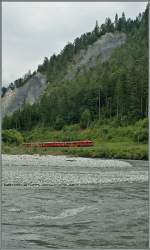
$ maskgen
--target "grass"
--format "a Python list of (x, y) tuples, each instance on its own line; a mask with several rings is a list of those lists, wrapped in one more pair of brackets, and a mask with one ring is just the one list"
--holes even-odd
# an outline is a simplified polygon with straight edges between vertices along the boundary
[(52, 130), (49, 128), (36, 128), (33, 130), (22, 133), (25, 142), (50, 141), (58, 141), (78, 140), (89, 139), (93, 141), (95, 145), (93, 147), (77, 148), (37, 148), (35, 147), (31, 148), (27, 148), (22, 145), (8, 144), (6, 143), (2, 145), (2, 153), (13, 154), (25, 154), (64, 155), (78, 156), (83, 157), (104, 158), (141, 159), (139, 160), (148, 159), (148, 146), (147, 142), (148, 138), (148, 120), (144, 119), (139, 121), (134, 124), (126, 126), (120, 126), (116, 125), (114, 121), (107, 121), (101, 124), (97, 122), (92, 124), (90, 128), (84, 130), (80, 129), (79, 125), (66, 126), (60, 131)]
[(121, 159), (119, 158), (126, 159), (139, 159), (141, 160), (148, 159), (148, 148), (147, 144), (140, 144), (142, 145), (123, 143), (112, 143), (106, 142), (101, 144), (97, 144), (95, 147), (81, 148), (40, 148), (34, 147), (30, 148), (26, 148), (23, 146), (8, 145), (4, 145), (2, 148), (2, 153), (13, 154), (31, 154), (50, 155), (67, 155), (84, 157), (101, 158), (108, 158)]

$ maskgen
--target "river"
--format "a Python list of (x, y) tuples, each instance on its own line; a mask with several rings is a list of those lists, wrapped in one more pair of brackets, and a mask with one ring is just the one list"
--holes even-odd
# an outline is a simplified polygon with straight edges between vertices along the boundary
[(3, 183), (2, 188), (2, 246), (7, 249), (11, 248), (18, 249), (24, 248), (28, 249), (61, 248), (75, 249), (112, 248), (148, 248), (148, 161), (142, 161), (108, 160), (61, 156), (15, 155), (3, 155), (2, 158), (3, 165), (2, 170)]

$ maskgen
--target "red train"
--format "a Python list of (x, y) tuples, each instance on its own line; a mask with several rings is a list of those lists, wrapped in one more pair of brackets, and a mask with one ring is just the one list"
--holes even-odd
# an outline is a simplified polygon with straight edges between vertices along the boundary
[(31, 143), (24, 143), (23, 145), (27, 147), (85, 147), (94, 146), (94, 143), (92, 141), (88, 140), (84, 140), (82, 141), (75, 141), (59, 142), (47, 142)]

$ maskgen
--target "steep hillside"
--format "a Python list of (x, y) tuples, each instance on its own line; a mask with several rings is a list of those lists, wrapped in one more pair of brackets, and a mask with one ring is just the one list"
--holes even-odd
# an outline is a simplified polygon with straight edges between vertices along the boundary
[(15, 89), (8, 88), (5, 94), (2, 98), (2, 116), (8, 115), (21, 108), (22, 108), (23, 105), (28, 104), (32, 105), (34, 103), (39, 100), (39, 98), (43, 93), (43, 92), (46, 87), (47, 83), (46, 76), (38, 72), (33, 76), (22, 86), (18, 88), (13, 88)]
[[(106, 22), (99, 27), (97, 22), (93, 31), (83, 34), (80, 38), (76, 38), (73, 44), (69, 42), (63, 49), (60, 54), (51, 56), (51, 59), (45, 58), (43, 64), (38, 66), (37, 72), (46, 76), (45, 81), (40, 89), (38, 88), (36, 95), (34, 89), (36, 85), (36, 80), (32, 82), (32, 76), (22, 87), (18, 88), (18, 101), (13, 97), (10, 98), (14, 104), (15, 108), (8, 108), (9, 113), (23, 105), (21, 110), (15, 111), (12, 116), (5, 116), (3, 123), (3, 128), (16, 128), (22, 130), (29, 130), (36, 126), (47, 126), (52, 128), (61, 129), (64, 125), (68, 124), (80, 123), (83, 128), (90, 125), (91, 122), (98, 119), (103, 120), (109, 118), (115, 118), (118, 122), (126, 124), (147, 117), (148, 111), (148, 7), (145, 12), (141, 14), (134, 20), (126, 19), (124, 12), (120, 18), (116, 15), (114, 23), (107, 17)], [(25, 93), (31, 84), (33, 87), (30, 95), (24, 99), (19, 100), (23, 89)], [(7, 101), (7, 90), (3, 98)], [(48, 82), (46, 85), (46, 77)]]
[[(73, 58), (73, 63), (68, 65), (67, 71), (62, 80), (70, 80), (75, 78), (77, 72), (82, 71), (83, 65), (87, 69), (93, 68), (99, 62), (103, 63), (109, 59), (114, 49), (122, 45), (126, 40), (126, 35), (123, 33), (107, 33), (104, 35), (91, 45), (90, 45), (85, 49), (78, 52)], [(2, 98), (2, 116), (9, 115), (15, 111), (21, 108), (26, 104), (33, 105), (36, 101), (37, 103), (44, 92), (47, 85), (46, 75), (42, 73), (38, 72), (30, 78), (24, 85), (14, 89), (8, 88), (3, 97)]]
[(107, 33), (104, 35), (91, 45), (90, 45), (85, 49), (81, 49), (73, 58), (73, 63), (68, 67), (66, 75), (63, 79), (69, 80), (73, 80), (71, 79), (75, 78), (76, 74), (80, 72), (80, 74), (84, 72), (82, 68), (89, 70), (90, 68), (94, 68), (98, 63), (103, 63), (107, 61), (110, 57), (115, 48), (119, 47), (123, 44), (125, 43), (127, 36), (125, 33), (120, 33), (116, 32), (114, 33)]

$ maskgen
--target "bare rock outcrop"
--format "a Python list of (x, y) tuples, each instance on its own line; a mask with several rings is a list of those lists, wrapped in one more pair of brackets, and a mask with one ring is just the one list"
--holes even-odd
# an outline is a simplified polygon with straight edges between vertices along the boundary
[(16, 88), (13, 90), (12, 90), (9, 88), (2, 99), (2, 117), (6, 115), (7, 114), (8, 115), (19, 109), (25, 104), (32, 104), (39, 100), (39, 98), (43, 93), (47, 85), (47, 81), (46, 76), (38, 72), (28, 80), (22, 87)]
[(108, 60), (111, 56), (115, 48), (119, 47), (126, 42), (126, 39), (127, 37), (125, 33), (121, 33), (117, 32), (115, 33), (107, 33), (104, 35), (91, 45), (89, 45), (87, 49), (83, 50), (80, 51), (74, 58), (74, 66), (73, 64), (71, 70), (68, 70), (68, 72), (66, 76), (66, 79), (70, 80), (74, 78), (77, 72), (81, 71), (82, 74), (82, 68), (84, 67), (87, 69), (94, 67), (98, 62), (101, 62), (102, 63)]
[[(126, 42), (126, 34), (117, 32), (115, 33), (107, 33), (100, 38), (86, 49), (82, 50), (76, 55), (74, 56), (73, 61), (68, 67), (67, 72), (64, 79), (68, 80), (72, 80), (76, 75), (78, 73), (82, 74), (84, 72), (83, 69), (84, 67), (87, 70), (94, 67), (98, 63), (102, 63), (108, 60), (111, 56), (115, 48), (119, 47)], [(24, 104), (32, 104), (38, 101), (40, 97), (43, 93), (47, 86), (47, 81), (46, 76), (38, 72), (28, 80), (22, 87), (16, 88), (14, 90), (8, 89), (2, 99), (2, 117), (6, 115), (12, 114), (15, 111), (22, 108)]]

